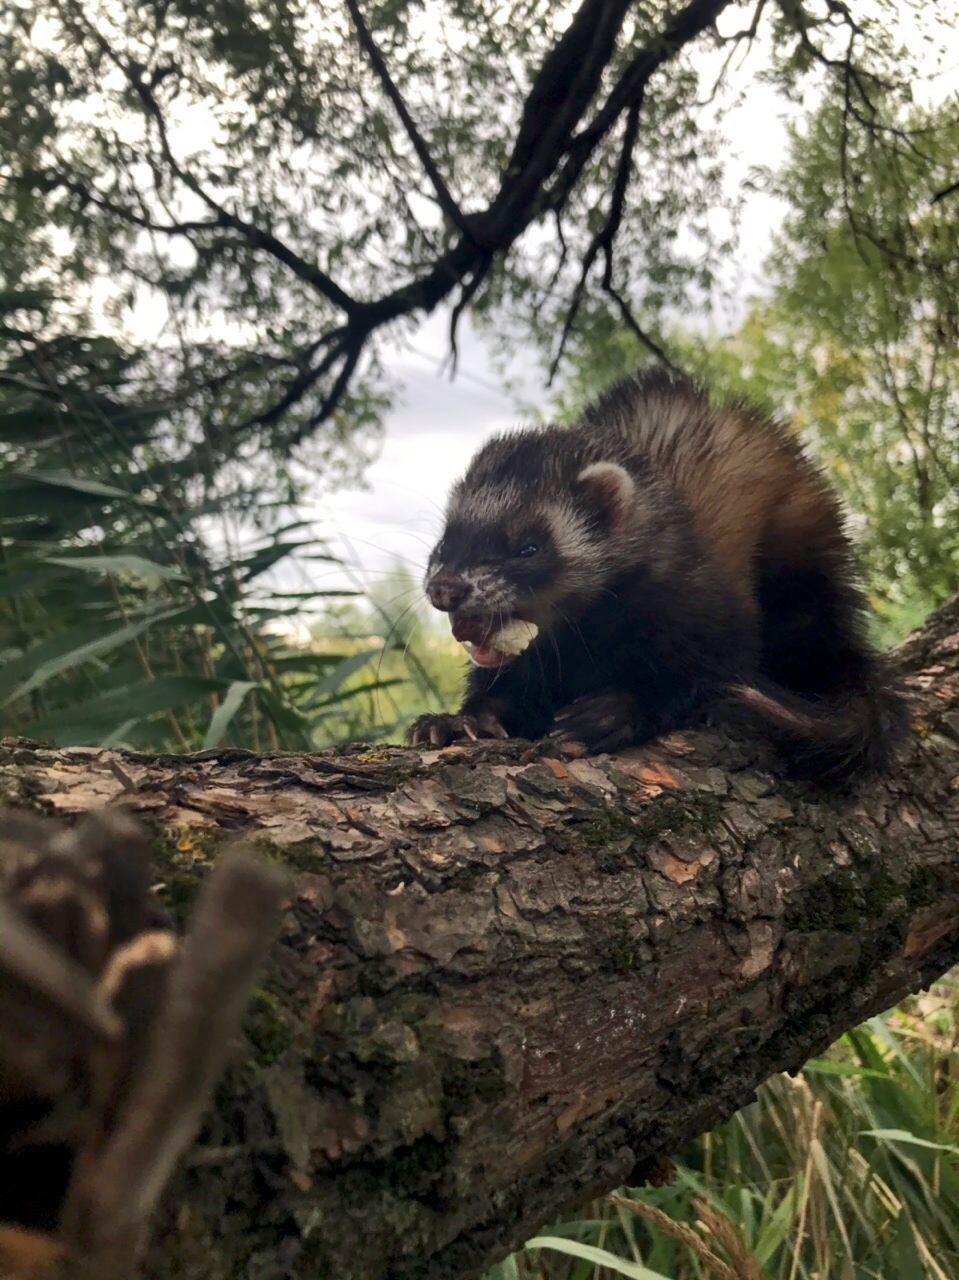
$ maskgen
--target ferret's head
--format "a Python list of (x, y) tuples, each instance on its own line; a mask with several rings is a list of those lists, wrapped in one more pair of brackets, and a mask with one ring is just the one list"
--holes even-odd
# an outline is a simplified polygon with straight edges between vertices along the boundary
[(636, 503), (635, 482), (617, 462), (597, 460), (595, 448), (575, 431), (552, 427), (495, 437), (481, 449), (450, 494), (443, 534), (431, 555), (425, 579), (426, 592), (434, 608), (449, 614), (454, 637), (471, 645), (471, 658), (477, 665), (500, 666), (510, 658), (487, 643), (509, 621), (532, 622), (541, 632), (576, 613), (599, 595), (616, 566), (618, 548), (629, 538)]

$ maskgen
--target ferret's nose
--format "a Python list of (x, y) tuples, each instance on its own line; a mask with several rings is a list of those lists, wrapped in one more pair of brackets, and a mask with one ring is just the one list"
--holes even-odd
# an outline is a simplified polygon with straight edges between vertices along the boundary
[(437, 575), (428, 584), (427, 593), (433, 607), (443, 612), (453, 612), (465, 601), (470, 592), (470, 586), (459, 578), (452, 575)]

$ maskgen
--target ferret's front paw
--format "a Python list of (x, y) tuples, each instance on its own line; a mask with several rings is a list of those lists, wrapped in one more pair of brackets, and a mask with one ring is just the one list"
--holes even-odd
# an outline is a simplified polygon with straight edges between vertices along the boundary
[(646, 736), (644, 721), (637, 702), (631, 694), (622, 691), (610, 690), (579, 698), (556, 714), (552, 736), (562, 739), (579, 741), (593, 753), (614, 752), (634, 744)]
[(506, 739), (509, 735), (496, 717), (488, 713), (476, 715), (456, 715), (427, 713), (417, 718), (408, 731), (408, 739), (412, 745), (428, 743), (441, 749), (456, 739)]

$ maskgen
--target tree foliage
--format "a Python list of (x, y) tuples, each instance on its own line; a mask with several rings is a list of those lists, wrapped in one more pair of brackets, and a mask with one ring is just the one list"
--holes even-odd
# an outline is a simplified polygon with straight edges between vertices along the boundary
[(935, 606), (959, 589), (959, 205), (956, 197), (937, 199), (959, 171), (959, 108), (951, 103), (940, 109), (904, 113), (899, 128), (878, 139), (862, 122), (845, 120), (840, 106), (829, 104), (793, 135), (791, 161), (775, 185), (791, 206), (770, 265), (773, 288), (770, 308), (753, 318), (755, 346), (761, 325), (766, 364), (778, 364), (774, 388), (785, 393), (798, 425), (807, 429), (840, 479), (862, 521), (863, 540), (873, 578), (892, 599), (920, 599)]
[(588, 0), (562, 7), (536, 0), (450, 0), (426, 6), (389, 0), (318, 5), (300, 0), (120, 0), (44, 0), (44, 4), (8, 7), (0, 49), (0, 131), (7, 160), (6, 211), (27, 241), (55, 229), (39, 269), (24, 268), (24, 284), (37, 274), (168, 322), (164, 352), (180, 383), (203, 395), (204, 441), (226, 454), (268, 441), (283, 453), (309, 438), (319, 439), (327, 462), (349, 432), (376, 419), (379, 359), (385, 335), (449, 299), (456, 317), (473, 302), (519, 321), (558, 355), (562, 332), (597, 310), (623, 318), (640, 335), (629, 299), (638, 297), (655, 333), (662, 309), (710, 286), (716, 252), (726, 244), (707, 216), (721, 199), (715, 115), (704, 109), (721, 56), (756, 37), (774, 41), (774, 75), (791, 87), (812, 68), (845, 80), (852, 103), (864, 111), (874, 70), (891, 67), (904, 82), (914, 73), (907, 61), (890, 62), (888, 34), (833, 0), (822, 7), (759, 3)]
[[(41, 330), (52, 301), (38, 294), (6, 296), (0, 326), (5, 351), (0, 363), (0, 732), (24, 733), (60, 743), (97, 743), (171, 749), (213, 746), (225, 740), (257, 747), (307, 748), (340, 722), (356, 692), (341, 687), (349, 674), (384, 651), (384, 641), (359, 653), (341, 644), (316, 653), (291, 644), (284, 621), (322, 603), (322, 589), (286, 590), (271, 572), (291, 560), (331, 560), (305, 521), (279, 519), (258, 535), (237, 541), (230, 512), (245, 487), (236, 470), (237, 494), (226, 492), (224, 471), (215, 487), (166, 448), (174, 406), (149, 398), (142, 355), (125, 350), (111, 339), (61, 334), (45, 341), (23, 330), (28, 312)], [(366, 681), (375, 690), (385, 683), (374, 676)], [(263, 509), (261, 523), (277, 512)]]

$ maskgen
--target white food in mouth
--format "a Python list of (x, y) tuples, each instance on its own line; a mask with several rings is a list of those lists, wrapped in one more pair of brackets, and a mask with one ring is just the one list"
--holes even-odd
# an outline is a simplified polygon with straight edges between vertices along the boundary
[(501, 665), (526, 650), (536, 637), (539, 629), (537, 625), (519, 620), (512, 620), (489, 637), (483, 646), (464, 640), (463, 645), (474, 665), (489, 667)]
[(539, 629), (536, 624), (514, 619), (503, 627), (488, 640), (489, 647), (493, 648), (506, 655), (515, 656), (525, 651), (536, 637)]

